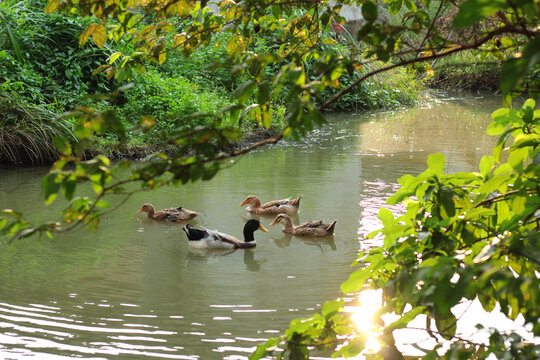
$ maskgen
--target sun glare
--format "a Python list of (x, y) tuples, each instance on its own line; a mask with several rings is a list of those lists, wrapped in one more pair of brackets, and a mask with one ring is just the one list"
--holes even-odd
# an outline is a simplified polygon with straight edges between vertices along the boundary
[(380, 350), (380, 345), (377, 340), (377, 335), (375, 332), (375, 325), (373, 321), (373, 316), (377, 310), (381, 307), (380, 295), (377, 291), (371, 290), (364, 290), (358, 294), (358, 306), (352, 306), (345, 308), (350, 314), (351, 319), (354, 323), (359, 332), (365, 334), (366, 338), (366, 346), (363, 353), (374, 353)]

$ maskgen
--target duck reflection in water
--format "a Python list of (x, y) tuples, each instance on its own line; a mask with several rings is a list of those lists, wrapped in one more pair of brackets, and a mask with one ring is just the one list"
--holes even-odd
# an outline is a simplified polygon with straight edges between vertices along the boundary
[(290, 246), (293, 238), (297, 239), (300, 242), (306, 245), (312, 245), (316, 246), (320, 248), (321, 252), (325, 252), (329, 248), (334, 251), (338, 250), (333, 236), (321, 238), (311, 238), (297, 237), (289, 234), (285, 234), (280, 238), (269, 238), (280, 248), (286, 248)]
[(278, 247), (283, 248), (289, 247), (291, 243), (292, 237), (292, 235), (288, 234), (284, 234), (283, 237), (279, 238), (271, 238), (271, 239)]
[[(194, 261), (196, 262), (203, 261), (206, 263), (214, 263), (219, 261), (223, 257), (228, 256), (238, 251), (238, 249), (205, 249), (190, 248), (185, 263), (187, 267), (188, 262)], [(255, 259), (255, 249), (244, 249), (243, 252), (243, 261), (246, 266), (246, 269), (250, 271), (258, 271), (261, 269), (262, 265), (268, 262), (268, 259)]]
[(336, 251), (337, 249), (333, 236), (329, 237), (323, 238), (304, 238), (296, 237), (298, 240), (304, 244), (309, 245), (314, 245), (319, 247), (321, 251), (322, 252), (326, 251), (329, 247), (332, 251)]
[(261, 269), (262, 265), (269, 261), (267, 260), (269, 259), (263, 259), (259, 260), (255, 259), (255, 250), (253, 249), (248, 249), (244, 251), (244, 263), (246, 266), (247, 270), (252, 271), (258, 271)]
[(329, 248), (334, 251), (338, 250), (333, 237), (334, 236), (322, 238), (309, 238), (299, 237), (293, 236), (289, 234), (284, 234), (284, 236), (280, 238), (270, 238), (278, 247), (283, 248), (289, 247), (293, 238), (293, 237), (302, 243), (306, 245), (313, 245), (319, 247), (321, 252), (325, 252)]

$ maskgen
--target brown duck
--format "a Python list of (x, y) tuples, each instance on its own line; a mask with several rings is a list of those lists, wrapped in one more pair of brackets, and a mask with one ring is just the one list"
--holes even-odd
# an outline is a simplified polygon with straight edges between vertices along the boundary
[(144, 212), (148, 213), (148, 218), (155, 220), (161, 221), (178, 222), (190, 220), (197, 216), (199, 214), (194, 211), (186, 209), (182, 207), (164, 209), (156, 212), (154, 206), (148, 203), (142, 206), (137, 212), (137, 214)]
[(262, 205), (259, 198), (254, 195), (249, 195), (239, 206), (243, 206), (247, 204), (251, 205), (246, 209), (247, 213), (262, 215), (270, 215), (285, 214), (292, 215), (298, 213), (298, 208), (299, 208), (301, 196), (291, 200), (289, 198), (280, 200), (276, 200), (268, 202)]
[(334, 232), (334, 228), (337, 222), (335, 219), (331, 224), (325, 223), (321, 220), (313, 221), (308, 221), (297, 226), (294, 226), (289, 216), (285, 214), (279, 214), (270, 225), (271, 226), (281, 222), (283, 226), (282, 232), (297, 236), (320, 237), (331, 236)]

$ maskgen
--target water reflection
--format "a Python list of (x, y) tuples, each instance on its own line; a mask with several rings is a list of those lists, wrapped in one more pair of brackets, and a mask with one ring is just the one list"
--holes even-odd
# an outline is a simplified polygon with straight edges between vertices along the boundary
[(310, 246), (314, 246), (318, 248), (322, 253), (329, 250), (336, 251), (337, 247), (333, 236), (323, 237), (324, 238), (304, 237), (294, 236), (289, 234), (285, 234), (280, 238), (276, 238), (272, 237), (271, 239), (277, 246), (281, 248), (285, 248), (290, 246), (293, 239), (305, 245)]
[(246, 249), (244, 252), (244, 263), (246, 266), (247, 270), (252, 271), (258, 271), (260, 270), (262, 265), (268, 262), (268, 259), (256, 259), (255, 256), (255, 250), (251, 249)]
[(280, 238), (276, 238), (272, 237), (271, 239), (278, 247), (283, 248), (289, 247), (291, 243), (293, 236), (290, 234), (283, 233), (283, 236)]

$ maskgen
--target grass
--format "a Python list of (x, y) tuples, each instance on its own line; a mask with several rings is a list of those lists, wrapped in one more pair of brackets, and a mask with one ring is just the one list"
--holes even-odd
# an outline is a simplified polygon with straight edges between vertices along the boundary
[(65, 120), (58, 119), (53, 111), (44, 106), (26, 103), (23, 99), (7, 93), (0, 93), (0, 162), (43, 164), (53, 161), (57, 158), (58, 152), (54, 145), (54, 138), (58, 136), (67, 137), (72, 141), (76, 140), (71, 130), (71, 124)]

